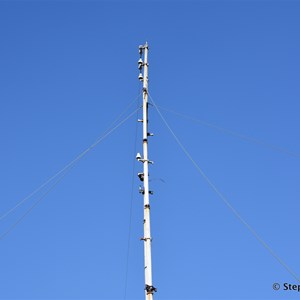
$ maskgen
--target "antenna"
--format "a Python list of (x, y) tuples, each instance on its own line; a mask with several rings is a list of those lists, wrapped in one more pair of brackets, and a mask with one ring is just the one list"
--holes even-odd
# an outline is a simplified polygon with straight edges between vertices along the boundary
[[(136, 157), (138, 161), (143, 162), (143, 173), (138, 173), (138, 176), (143, 183), (143, 188), (140, 187), (140, 193), (143, 194), (144, 200), (144, 237), (140, 239), (144, 242), (144, 258), (145, 280), (145, 296), (146, 300), (153, 300), (153, 294), (156, 290), (152, 283), (152, 267), (151, 244), (152, 240), (151, 236), (150, 223), (150, 206), (149, 195), (154, 193), (151, 191), (149, 191), (149, 173), (148, 168), (153, 162), (148, 159), (148, 137), (153, 135), (148, 132), (148, 49), (148, 45), (146, 41), (145, 45), (140, 45), (139, 50), (140, 58), (138, 62), (138, 68), (140, 71), (138, 78), (143, 84), (143, 119), (138, 121), (142, 121), (143, 125), (143, 157), (138, 153)], [(141, 74), (143, 69), (143, 75)]]

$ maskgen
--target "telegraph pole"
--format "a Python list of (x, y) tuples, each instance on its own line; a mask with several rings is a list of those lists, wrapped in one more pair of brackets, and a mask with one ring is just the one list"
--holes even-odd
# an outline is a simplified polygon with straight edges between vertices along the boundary
[(145, 294), (146, 300), (153, 300), (153, 294), (156, 290), (152, 283), (152, 268), (151, 245), (152, 240), (151, 236), (150, 223), (150, 206), (149, 195), (153, 194), (149, 189), (149, 164), (154, 163), (148, 159), (148, 137), (154, 135), (148, 132), (148, 49), (148, 45), (146, 41), (146, 44), (139, 47), (140, 58), (138, 62), (138, 67), (140, 71), (139, 79), (143, 84), (143, 119), (138, 121), (141, 121), (143, 125), (143, 157), (138, 153), (136, 159), (143, 163), (143, 173), (138, 173), (138, 177), (143, 183), (143, 187), (140, 187), (140, 193), (143, 194), (144, 200), (144, 235), (141, 239), (144, 243), (144, 258), (145, 280)]

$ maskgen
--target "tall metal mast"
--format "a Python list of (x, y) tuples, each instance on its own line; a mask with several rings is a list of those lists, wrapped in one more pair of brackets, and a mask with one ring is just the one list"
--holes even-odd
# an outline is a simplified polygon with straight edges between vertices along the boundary
[[(146, 300), (153, 300), (153, 294), (156, 290), (152, 283), (152, 268), (151, 245), (150, 215), (150, 206), (149, 195), (153, 193), (149, 189), (149, 164), (154, 163), (148, 159), (148, 137), (154, 135), (148, 132), (148, 45), (146, 41), (146, 44), (139, 47), (140, 58), (138, 62), (138, 67), (140, 71), (139, 78), (143, 83), (143, 119), (141, 120), (143, 124), (143, 159), (139, 153), (137, 155), (137, 160), (143, 163), (143, 173), (138, 173), (138, 176), (143, 183), (143, 187), (140, 187), (140, 193), (142, 193), (144, 197), (144, 235), (142, 239), (140, 239), (144, 241), (144, 258), (145, 280), (145, 294)], [(142, 73), (142, 68), (143, 70), (143, 76)]]

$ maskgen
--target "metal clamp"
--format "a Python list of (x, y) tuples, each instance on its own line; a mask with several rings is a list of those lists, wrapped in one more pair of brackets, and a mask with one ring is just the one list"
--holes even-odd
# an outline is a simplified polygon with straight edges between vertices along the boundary
[(141, 242), (143, 239), (143, 241), (147, 241), (148, 240), (152, 241), (152, 238), (140, 238)]

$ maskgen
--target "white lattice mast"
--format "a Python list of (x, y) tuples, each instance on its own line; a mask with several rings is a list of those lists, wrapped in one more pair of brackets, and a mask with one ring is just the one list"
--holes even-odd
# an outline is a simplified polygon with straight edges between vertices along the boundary
[(142, 193), (144, 197), (144, 235), (142, 239), (140, 239), (144, 241), (144, 257), (145, 279), (145, 294), (146, 300), (153, 300), (153, 294), (156, 290), (152, 283), (152, 267), (151, 246), (152, 238), (151, 240), (150, 219), (150, 202), (149, 195), (153, 193), (149, 189), (149, 164), (154, 163), (148, 159), (148, 137), (154, 135), (148, 132), (148, 49), (149, 51), (147, 41), (146, 44), (139, 47), (140, 58), (138, 62), (138, 67), (140, 71), (139, 80), (143, 82), (143, 119), (138, 121), (142, 121), (143, 127), (143, 158), (138, 152), (137, 156), (137, 160), (143, 163), (143, 173), (138, 173), (138, 176), (143, 183), (143, 187), (140, 187), (140, 193)]

